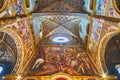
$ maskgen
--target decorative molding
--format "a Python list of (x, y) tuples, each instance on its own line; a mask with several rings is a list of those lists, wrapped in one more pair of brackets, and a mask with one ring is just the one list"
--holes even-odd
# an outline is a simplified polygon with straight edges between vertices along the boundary
[(5, 33), (12, 37), (12, 40), (13, 38), (16, 44), (17, 50), (18, 51), (16, 64), (14, 68), (12, 73), (14, 73), (18, 74), (22, 71), (18, 71), (23, 68), (23, 61), (24, 51), (23, 44), (21, 39), (17, 34), (17, 33), (10, 29), (2, 28), (0, 28), (0, 31)]
[[(98, 53), (98, 57), (100, 65), (100, 69), (98, 69), (102, 71), (102, 73), (104, 73), (108, 72), (107, 69), (104, 57), (105, 57), (105, 48), (102, 47), (105, 46), (106, 47), (108, 41), (119, 32), (115, 31), (112, 31), (114, 32), (110, 32), (105, 35), (104, 36), (104, 37), (100, 40), (98, 48), (98, 52), (96, 53)], [(104, 45), (103, 46), (103, 44), (104, 44)]]
[[(112, 0), (112, 5), (113, 3), (114, 8), (119, 15), (120, 15), (120, 10), (117, 5), (116, 2), (117, 4), (116, 0)], [(119, 1), (119, 3), (120, 3), (120, 2)]]

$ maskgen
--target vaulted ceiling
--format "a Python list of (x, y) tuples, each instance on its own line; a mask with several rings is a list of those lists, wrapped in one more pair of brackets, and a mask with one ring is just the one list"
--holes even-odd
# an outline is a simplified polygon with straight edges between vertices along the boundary
[[(81, 27), (80, 23), (81, 21), (87, 19), (85, 20), (89, 20), (88, 12), (89, 14), (90, 12), (88, 6), (90, 6), (90, 2), (91, 1), (91, 3), (93, 3), (92, 0), (89, 1), (87, 2), (84, 0), (36, 0), (35, 2), (35, 6), (34, 6), (32, 14), (33, 20), (33, 26), (34, 30), (33, 30), (36, 44), (38, 42), (47, 41), (47, 42), (49, 41), (45, 39), (47, 39), (51, 40), (51, 36), (53, 36), (57, 34), (69, 35), (72, 36), (73, 40), (77, 40), (74, 42), (82, 43), (79, 30), (80, 32)], [(39, 26), (36, 25), (38, 21), (40, 18)], [(84, 24), (86, 25), (82, 25), (82, 27), (86, 27), (87, 25), (87, 23)], [(39, 38), (40, 40), (40, 36), (42, 40), (38, 41)], [(84, 21), (86, 22), (88, 21)], [(89, 5), (86, 5), (87, 4)]]
[[(17, 35), (19, 37), (18, 39), (16, 38), (18, 41), (14, 43), (14, 40), (8, 34), (4, 33), (1, 30), (0, 35), (0, 40), (1, 44), (0, 46), (0, 50), (1, 52), (3, 48), (4, 49), (4, 53), (9, 52), (13, 55), (15, 60), (14, 61), (18, 61), (17, 64), (16, 69), (13, 71), (19, 73), (24, 72), (25, 68), (27, 72), (32, 65), (30, 66), (31, 63), (35, 62), (36, 58), (41, 58), (41, 55), (45, 56), (46, 54), (43, 52), (49, 52), (54, 54), (55, 52), (55, 56), (65, 52), (65, 54), (70, 53), (66, 55), (72, 55), (70, 58), (75, 57), (75, 59), (79, 58), (80, 59), (83, 57), (76, 57), (82, 54), (84, 54), (85, 55), (83, 59), (86, 59), (87, 63), (91, 65), (92, 65), (90, 70), (92, 70), (93, 74), (98, 74), (102, 72), (102, 69), (100, 63), (100, 57), (98, 51), (99, 42), (103, 36), (109, 32), (109, 30), (107, 31), (111, 25), (114, 25), (112, 21), (111, 21), (107, 23), (107, 18), (110, 19), (115, 18), (115, 22), (120, 17), (117, 15), (120, 15), (115, 12), (112, 2), (112, 0), (6, 0), (0, 0), (0, 19), (0, 26), (2, 26), (10, 25), (10, 27), (3, 27), (5, 28), (4, 29), (8, 28), (13, 30)], [(73, 55), (71, 53), (72, 48), (75, 49), (78, 55)], [(86, 72), (89, 70), (86, 70), (86, 71), (85, 75), (89, 73), (91, 75), (92, 73)], [(105, 31), (103, 35), (102, 31), (104, 30), (104, 26), (106, 30)], [(85, 50), (88, 50), (92, 53), (85, 52)], [(105, 25), (110, 23), (110, 25), (106, 27)], [(24, 64), (26, 65), (21, 67), (18, 65), (22, 65)], [(20, 39), (23, 42), (19, 42), (19, 39), (20, 37)], [(18, 43), (22, 44), (21, 46), (16, 43)], [(54, 49), (59, 49), (58, 52)], [(88, 69), (86, 68), (84, 64), (84, 69)], [(118, 22), (114, 24), (118, 25)], [(110, 55), (110, 52), (106, 53)], [(93, 1), (95, 3), (97, 4), (93, 4)], [(51, 49), (52, 50), (47, 50), (47, 49)], [(6, 45), (3, 43), (4, 41)], [(89, 49), (85, 49), (85, 47), (87, 48)], [(21, 54), (17, 56), (17, 54)], [(18, 59), (16, 60), (16, 58), (20, 58)], [(83, 74), (80, 75), (84, 75), (84, 72)], [(116, 5), (119, 6), (119, 4)], [(50, 57), (49, 54), (48, 57)], [(120, 0), (115, 0), (118, 1)], [(112, 51), (112, 46), (111, 49)], [(52, 56), (51, 59), (52, 61)]]
[[(89, 19), (87, 14), (83, 14), (71, 13), (66, 14), (62, 13), (64, 14), (54, 13), (47, 13), (43, 15), (41, 14), (43, 13), (33, 13), (33, 20), (34, 34), (36, 35), (41, 33), (39, 32), (42, 32), (42, 41), (46, 39), (50, 39), (51, 41), (50, 37), (58, 34), (68, 35), (72, 36), (73, 40), (77, 40), (75, 42), (77, 41), (77, 43), (81, 43), (81, 41), (82, 43), (81, 38), (79, 34), (80, 26), (81, 28), (80, 22), (83, 20), (88, 18)], [(40, 22), (37, 21), (39, 21), (39, 20), (40, 18)], [(37, 26), (39, 29), (38, 31)], [(40, 33), (35, 33), (38, 32)], [(41, 23), (39, 24), (37, 23)], [(38, 26), (36, 25), (38, 24)], [(84, 25), (83, 27), (85, 27)], [(37, 35), (39, 36), (41, 35)]]
[(84, 4), (85, 4), (84, 0), (36, 0), (36, 3), (35, 8), (36, 12), (86, 12)]

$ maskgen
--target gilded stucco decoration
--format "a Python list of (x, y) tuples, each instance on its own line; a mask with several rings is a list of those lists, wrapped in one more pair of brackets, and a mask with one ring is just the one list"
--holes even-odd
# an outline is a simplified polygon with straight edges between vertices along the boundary
[[(120, 17), (119, 0), (10, 0), (4, 1), (6, 0), (0, 0), (0, 36), (8, 45), (5, 50), (9, 52), (10, 56), (15, 56), (15, 59), (12, 61), (17, 61), (13, 64), (16, 64), (11, 75), (6, 76), (6, 79), (13, 79), (13, 80), (17, 79), (17, 76), (22, 79), (25, 80), (33, 79), (34, 80), (91, 80), (97, 80), (104, 79), (101, 75), (102, 74), (107, 72), (109, 76), (109, 72), (107, 70), (105, 58), (105, 49), (107, 44), (109, 40), (119, 32), (120, 32)], [(109, 80), (109, 78), (115, 79), (115, 76), (110, 76), (105, 79)], [(0, 40), (1, 46), (7, 46), (1, 42), (3, 40)], [(0, 51), (2, 51), (1, 47)]]

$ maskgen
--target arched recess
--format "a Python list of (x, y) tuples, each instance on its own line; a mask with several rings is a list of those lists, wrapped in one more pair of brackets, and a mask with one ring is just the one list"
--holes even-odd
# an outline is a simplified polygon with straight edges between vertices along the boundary
[[(106, 66), (108, 70), (108, 74), (118, 76), (120, 76), (119, 70), (120, 66), (119, 67), (120, 63), (120, 31), (119, 33), (112, 37), (108, 42), (105, 49), (105, 58)], [(118, 79), (119, 80), (120, 78)]]
[(98, 51), (98, 55), (100, 67), (99, 71), (100, 69), (102, 72), (103, 73), (108, 73), (108, 71), (105, 60), (105, 49), (109, 40), (114, 36), (119, 33), (117, 31), (114, 31), (107, 33), (101, 40), (99, 44)]
[(24, 51), (23, 44), (21, 39), (18, 34), (11, 29), (7, 28), (0, 28), (0, 32), (2, 32), (8, 35), (13, 39), (17, 49), (17, 57), (15, 67), (13, 69), (11, 74), (20, 74), (22, 69), (23, 69), (23, 65)]

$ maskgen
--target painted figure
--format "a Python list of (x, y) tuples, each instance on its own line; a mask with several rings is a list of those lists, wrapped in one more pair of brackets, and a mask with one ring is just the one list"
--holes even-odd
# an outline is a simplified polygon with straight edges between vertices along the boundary
[[(39, 73), (35, 73), (41, 75), (49, 74), (53, 74), (58, 72), (62, 72), (67, 73), (71, 75), (80, 75), (87, 74), (91, 75), (89, 74), (92, 73), (94, 74), (94, 72), (91, 68), (91, 63), (89, 59), (83, 49), (82, 53), (81, 50), (76, 50), (76, 48), (69, 48), (69, 47), (66, 49), (65, 50), (67, 50), (65, 54), (64, 52), (64, 49), (60, 47), (44, 47), (40, 48), (40, 49), (38, 57), (37, 55), (38, 59), (37, 57), (35, 61), (33, 64), (32, 69), (33, 71), (37, 71), (38, 72), (39, 70)], [(88, 71), (89, 69), (89, 73)]]
[(23, 5), (22, 0), (12, 0), (13, 3), (12, 4), (17, 15), (24, 14)]

